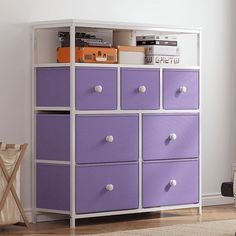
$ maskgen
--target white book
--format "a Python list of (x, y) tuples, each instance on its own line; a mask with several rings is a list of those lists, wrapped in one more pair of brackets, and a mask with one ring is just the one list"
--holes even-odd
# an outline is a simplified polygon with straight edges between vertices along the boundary
[(145, 47), (145, 54), (149, 56), (158, 55), (162, 55), (179, 56), (180, 54), (180, 52), (179, 47), (175, 46), (177, 47), (171, 46), (166, 46), (150, 45), (146, 45), (142, 47)]
[(145, 35), (143, 36), (136, 36), (136, 41), (141, 41), (156, 40), (160, 40), (173, 41), (177, 41), (177, 37), (176, 36), (166, 35)]

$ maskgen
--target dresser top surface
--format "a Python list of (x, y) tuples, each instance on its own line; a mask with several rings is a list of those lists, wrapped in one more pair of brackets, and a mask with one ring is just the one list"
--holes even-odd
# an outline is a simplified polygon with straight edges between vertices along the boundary
[(146, 23), (124, 22), (102, 21), (83, 20), (75, 19), (67, 19), (63, 20), (58, 20), (44, 21), (32, 22), (32, 27), (35, 29), (45, 28), (64, 27), (68, 27), (73, 25), (76, 27), (83, 27), (102, 28), (118, 30), (143, 30), (148, 31), (163, 32), (173, 34), (171, 33), (180, 34), (197, 34), (201, 32), (201, 28), (199, 27), (190, 27), (174, 26), (162, 25)]

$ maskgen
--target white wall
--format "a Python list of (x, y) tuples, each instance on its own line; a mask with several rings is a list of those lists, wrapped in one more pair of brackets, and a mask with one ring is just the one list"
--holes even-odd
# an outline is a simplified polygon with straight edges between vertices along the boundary
[[(14, 0), (1, 1), (0, 2), (0, 85), (0, 141), (15, 143), (21, 143), (25, 142), (30, 143), (31, 116), (30, 113), (31, 100), (30, 69), (30, 40), (28, 23), (30, 20), (30, 14), (29, 1), (21, 1), (20, 5), (19, 2)], [(30, 190), (31, 178), (30, 150), (28, 148), (27, 153), (27, 157), (24, 161), (22, 175), (22, 197), (23, 203), (26, 208), (30, 208), (31, 204)]]
[[(104, 0), (93, 0), (89, 1), (75, 0), (1, 0), (0, 15), (0, 30), (1, 34), (0, 53), (0, 69), (1, 73), (0, 80), (0, 140), (11, 142), (30, 142), (30, 117), (31, 113), (30, 102), (30, 69), (30, 32), (28, 23), (32, 21), (76, 18), (81, 19), (113, 21), (135, 22), (194, 27), (203, 27), (203, 67), (202, 71), (203, 79), (202, 88), (203, 104), (203, 194), (213, 196), (220, 193), (220, 182), (230, 180), (231, 174), (231, 163), (235, 161), (236, 147), (236, 111), (235, 107), (236, 95), (234, 91), (236, 87), (236, 61), (235, 54), (236, 50), (235, 41), (236, 37), (235, 26), (236, 18), (234, 14), (235, 0), (180, 0), (176, 1), (170, 0), (122, 0), (118, 1)], [(30, 161), (29, 151), (23, 166), (22, 191), (22, 197), (25, 208), (31, 208), (30, 193), (30, 182), (31, 178)]]

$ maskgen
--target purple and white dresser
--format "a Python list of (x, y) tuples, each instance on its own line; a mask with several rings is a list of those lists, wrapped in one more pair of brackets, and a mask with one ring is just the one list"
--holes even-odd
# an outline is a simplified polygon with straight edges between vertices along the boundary
[[(37, 55), (38, 62), (34, 63), (33, 74), (34, 80), (33, 87), (34, 91), (33, 100), (34, 104), (33, 117), (33, 155), (35, 159), (33, 166), (33, 170), (35, 174), (34, 191), (34, 213), (41, 212), (65, 214), (71, 217), (71, 227), (75, 227), (75, 219), (111, 215), (137, 213), (196, 207), (201, 211), (200, 118), (200, 66), (169, 66), (128, 65), (84, 64), (74, 63), (74, 47), (73, 36), (77, 28), (81, 23), (74, 21), (68, 25), (62, 22), (70, 31), (72, 37), (71, 44), (71, 63), (65, 64), (57, 64), (50, 61), (41, 62), (43, 54)], [(56, 23), (35, 25), (34, 31), (41, 30), (47, 32), (50, 27), (55, 31)], [(200, 30), (179, 30), (173, 29), (173, 32), (194, 33), (199, 36)], [(107, 28), (98, 24), (95, 28)], [(110, 29), (118, 26), (109, 24)], [(51, 51), (44, 55), (50, 56)], [(135, 26), (128, 25), (129, 29)]]

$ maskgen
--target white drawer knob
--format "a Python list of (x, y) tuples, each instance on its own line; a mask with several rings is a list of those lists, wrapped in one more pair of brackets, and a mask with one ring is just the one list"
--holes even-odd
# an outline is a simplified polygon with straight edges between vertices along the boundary
[(141, 93), (145, 93), (146, 91), (146, 87), (144, 86), (140, 86), (139, 89), (140, 94)]
[(177, 139), (177, 135), (175, 133), (171, 133), (169, 136), (169, 139), (174, 141), (175, 140)]
[(113, 142), (114, 141), (114, 137), (112, 135), (108, 135), (107, 137), (106, 135), (106, 141), (109, 142)]
[(182, 86), (179, 88), (179, 92), (182, 93), (186, 93), (187, 91), (187, 87), (186, 86)]
[(114, 187), (113, 184), (107, 184), (106, 186), (106, 190), (110, 192), (113, 191)]
[(103, 89), (101, 85), (98, 85), (94, 87), (95, 92), (100, 93), (101, 93)]
[(169, 184), (171, 185), (169, 186), (175, 187), (177, 185), (177, 181), (175, 180), (170, 180)]

